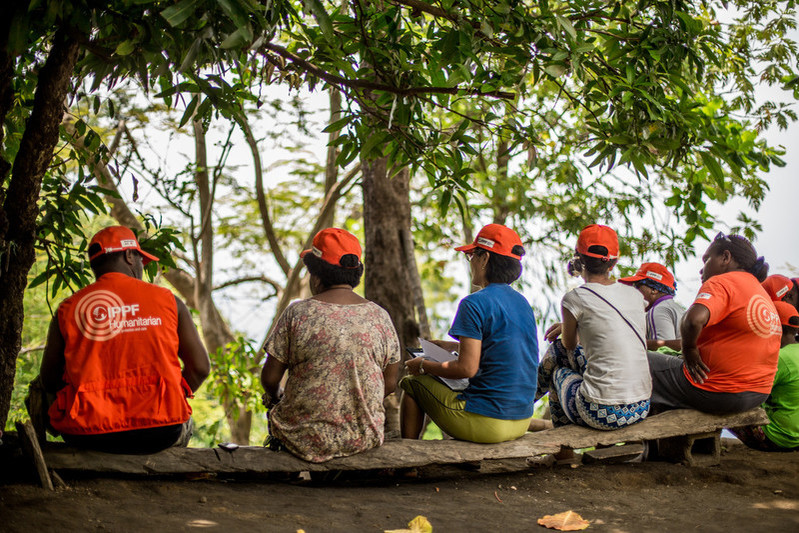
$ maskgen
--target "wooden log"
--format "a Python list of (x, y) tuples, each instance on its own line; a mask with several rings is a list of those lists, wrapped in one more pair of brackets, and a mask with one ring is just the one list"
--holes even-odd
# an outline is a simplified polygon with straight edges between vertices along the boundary
[(634, 441), (650, 440), (713, 431), (723, 428), (767, 423), (765, 411), (759, 408), (748, 412), (729, 416), (708, 415), (691, 410), (670, 411), (650, 418), (633, 426), (613, 431), (602, 431), (576, 426), (568, 426), (528, 434), (517, 440), (496, 444), (479, 444), (454, 440), (436, 441), (424, 441), (401, 439), (388, 441), (382, 446), (353, 456), (333, 459), (324, 463), (312, 463), (301, 460), (286, 452), (274, 452), (262, 447), (240, 447), (233, 451), (199, 448), (172, 448), (152, 455), (118, 455), (53, 446), (44, 453), (49, 465), (56, 470), (63, 470), (150, 475), (200, 473), (245, 474), (260, 474), (272, 472), (289, 472), (343, 470), (371, 470), (391, 468), (405, 468), (439, 464), (455, 464), (494, 459), (526, 458), (559, 451), (562, 447), (583, 448)]
[(34, 428), (30, 421), (23, 423), (19, 422), (15, 423), (24, 453), (32, 462), (35, 467), (37, 473), (42, 487), (50, 490), (54, 490), (53, 483)]

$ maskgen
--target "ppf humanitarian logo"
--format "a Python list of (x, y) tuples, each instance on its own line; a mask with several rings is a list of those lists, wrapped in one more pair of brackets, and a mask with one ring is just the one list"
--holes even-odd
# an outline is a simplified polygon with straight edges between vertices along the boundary
[(773, 305), (764, 297), (760, 295), (754, 295), (750, 300), (747, 306), (747, 320), (750, 328), (758, 337), (767, 338), (776, 335), (781, 335), (782, 330), (778, 314), (777, 314)]
[(91, 340), (100, 341), (106, 341), (123, 332), (142, 331), (147, 330), (150, 326), (162, 326), (162, 319), (157, 316), (142, 317), (138, 315), (140, 311), (139, 303), (125, 304), (115, 293), (105, 290), (97, 290), (87, 294), (76, 304), (74, 315), (78, 327), (83, 336)]
[(126, 318), (131, 306), (125, 306), (121, 298), (112, 292), (105, 290), (99, 290), (88, 293), (77, 303), (74, 315), (78, 328), (86, 338), (97, 341), (103, 341), (113, 338), (121, 332), (120, 325)]

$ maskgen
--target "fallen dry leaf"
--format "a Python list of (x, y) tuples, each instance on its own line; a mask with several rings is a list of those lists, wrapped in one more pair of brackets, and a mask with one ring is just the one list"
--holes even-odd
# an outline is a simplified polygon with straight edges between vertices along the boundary
[(586, 529), (590, 525), (589, 521), (585, 520), (578, 514), (570, 510), (554, 515), (548, 515), (538, 519), (538, 524), (548, 528), (564, 531), (574, 531)]
[(432, 526), (426, 517), (419, 515), (408, 523), (408, 529), (386, 530), (383, 533), (432, 533), (433, 529)]

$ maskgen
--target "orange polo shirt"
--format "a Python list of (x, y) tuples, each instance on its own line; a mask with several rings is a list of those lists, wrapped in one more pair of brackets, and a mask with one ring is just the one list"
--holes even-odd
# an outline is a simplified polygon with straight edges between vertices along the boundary
[(753, 275), (745, 272), (734, 271), (712, 277), (702, 285), (694, 303), (704, 306), (710, 311), (710, 318), (700, 334), (697, 346), (703, 361), (709, 367), (708, 378), (701, 384), (695, 383), (684, 367), (685, 376), (695, 386), (708, 391), (734, 393), (748, 391), (768, 394), (771, 390), (773, 380), (776, 372), (782, 331), (777, 311), (764, 289)]

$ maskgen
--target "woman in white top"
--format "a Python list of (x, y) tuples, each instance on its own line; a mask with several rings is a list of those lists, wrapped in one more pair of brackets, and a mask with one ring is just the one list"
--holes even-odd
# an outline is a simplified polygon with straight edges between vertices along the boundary
[(570, 271), (584, 279), (585, 284), (567, 293), (562, 300), (562, 322), (549, 328), (545, 334), (551, 344), (539, 367), (537, 398), (548, 392), (552, 421), (555, 426), (576, 424), (604, 430), (618, 429), (643, 420), (649, 412), (651, 384), (646, 352), (645, 333), (645, 302), (638, 290), (611, 279), (610, 272), (619, 256), (618, 238), (614, 230), (606, 226), (592, 224), (583, 229), (579, 235), (575, 257), (570, 263)]

